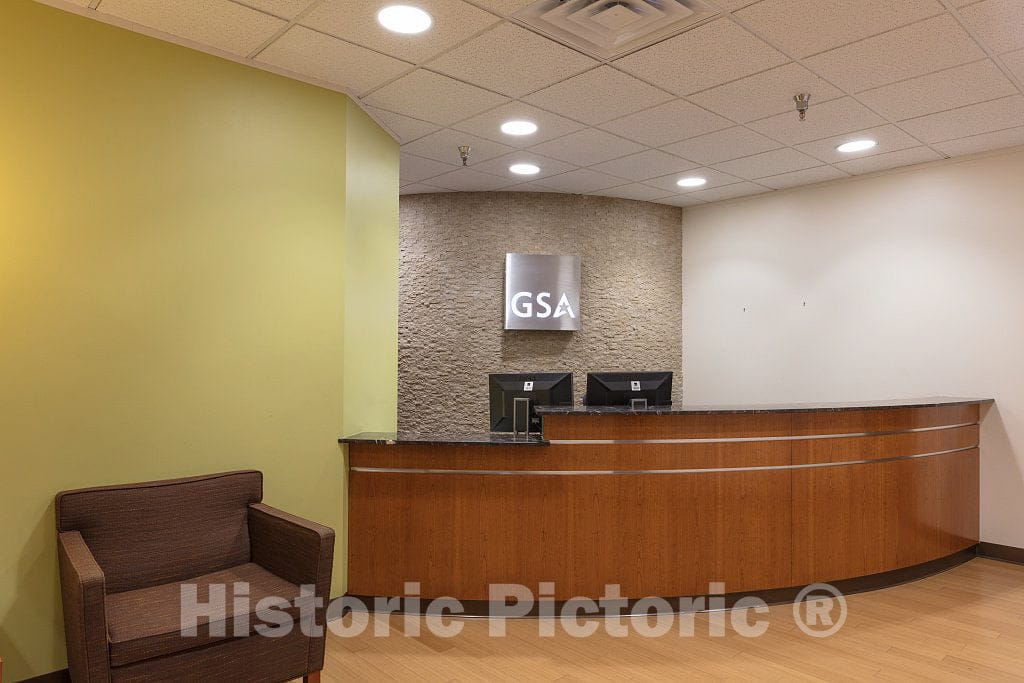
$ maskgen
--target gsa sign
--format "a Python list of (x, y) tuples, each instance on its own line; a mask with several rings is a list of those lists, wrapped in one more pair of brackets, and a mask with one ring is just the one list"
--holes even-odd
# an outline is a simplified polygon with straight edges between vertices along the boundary
[(580, 330), (580, 258), (575, 256), (507, 253), (505, 265), (505, 330)]

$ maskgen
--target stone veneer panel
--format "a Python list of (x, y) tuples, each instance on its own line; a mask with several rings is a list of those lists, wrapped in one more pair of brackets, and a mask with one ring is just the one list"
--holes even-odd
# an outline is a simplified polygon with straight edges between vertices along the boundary
[[(587, 372), (617, 370), (674, 370), (674, 401), (681, 395), (681, 208), (643, 202), (593, 196), (540, 193), (489, 192), (405, 195), (401, 199), (400, 217), (399, 356), (399, 430), (436, 434), (476, 433), (488, 430), (488, 372), (572, 371), (577, 405), (582, 402)], [(581, 256), (582, 284), (580, 307), (582, 329), (575, 332), (504, 331), (504, 257), (507, 252), (564, 254)]]

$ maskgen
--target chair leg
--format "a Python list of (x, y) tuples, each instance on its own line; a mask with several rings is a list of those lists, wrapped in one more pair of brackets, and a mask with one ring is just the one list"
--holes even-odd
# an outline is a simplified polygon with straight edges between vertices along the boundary
[(317, 671), (308, 674), (303, 677), (303, 683), (320, 683), (321, 677), (321, 672)]

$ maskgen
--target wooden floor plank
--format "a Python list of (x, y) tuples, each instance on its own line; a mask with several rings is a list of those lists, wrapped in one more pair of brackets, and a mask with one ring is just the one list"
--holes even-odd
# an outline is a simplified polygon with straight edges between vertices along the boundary
[(404, 619), (394, 616), (385, 622), (387, 637), (374, 637), (372, 626), (354, 638), (329, 635), (323, 683), (348, 683), (352, 681), (412, 681), (416, 683), (496, 681), (548, 681), (555, 683), (603, 681), (729, 680), (745, 681), (936, 680), (1024, 680), (1024, 566), (978, 558), (944, 573), (896, 587), (848, 596), (848, 619), (842, 630), (828, 638), (813, 638), (803, 634), (792, 619), (792, 605), (773, 606), (765, 616), (770, 627), (762, 637), (745, 638), (728, 626), (724, 637), (709, 635), (709, 614), (696, 615), (693, 637), (680, 636), (677, 625), (666, 634), (652, 639), (632, 631), (625, 637), (612, 637), (601, 627), (590, 637), (574, 638), (556, 624), (554, 637), (541, 637), (537, 620), (506, 621), (506, 637), (489, 637), (487, 619), (465, 619), (459, 636), (445, 639), (431, 633), (421, 621), (421, 636), (406, 636)]

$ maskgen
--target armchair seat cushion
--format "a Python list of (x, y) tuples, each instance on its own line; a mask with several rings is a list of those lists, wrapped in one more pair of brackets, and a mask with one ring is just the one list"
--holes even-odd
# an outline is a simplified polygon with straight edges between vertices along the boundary
[[(236, 622), (245, 624), (243, 632), (248, 636), (262, 620), (256, 618), (257, 605), (263, 598), (283, 598), (293, 604), (286, 608), (276, 608), (277, 616), (284, 612), (294, 621), (298, 619), (298, 609), (293, 605), (300, 592), (299, 587), (279, 577), (253, 562), (177, 582), (106, 595), (106, 616), (111, 666), (118, 667), (152, 658), (189, 650), (233, 637)], [(210, 585), (225, 585), (225, 619), (212, 621), (203, 616), (198, 617), (197, 636), (181, 636), (181, 585), (190, 583), (197, 585), (196, 600), (201, 604), (209, 602)], [(248, 600), (236, 600), (235, 581), (248, 583)], [(239, 597), (244, 597), (244, 592), (238, 592)]]

